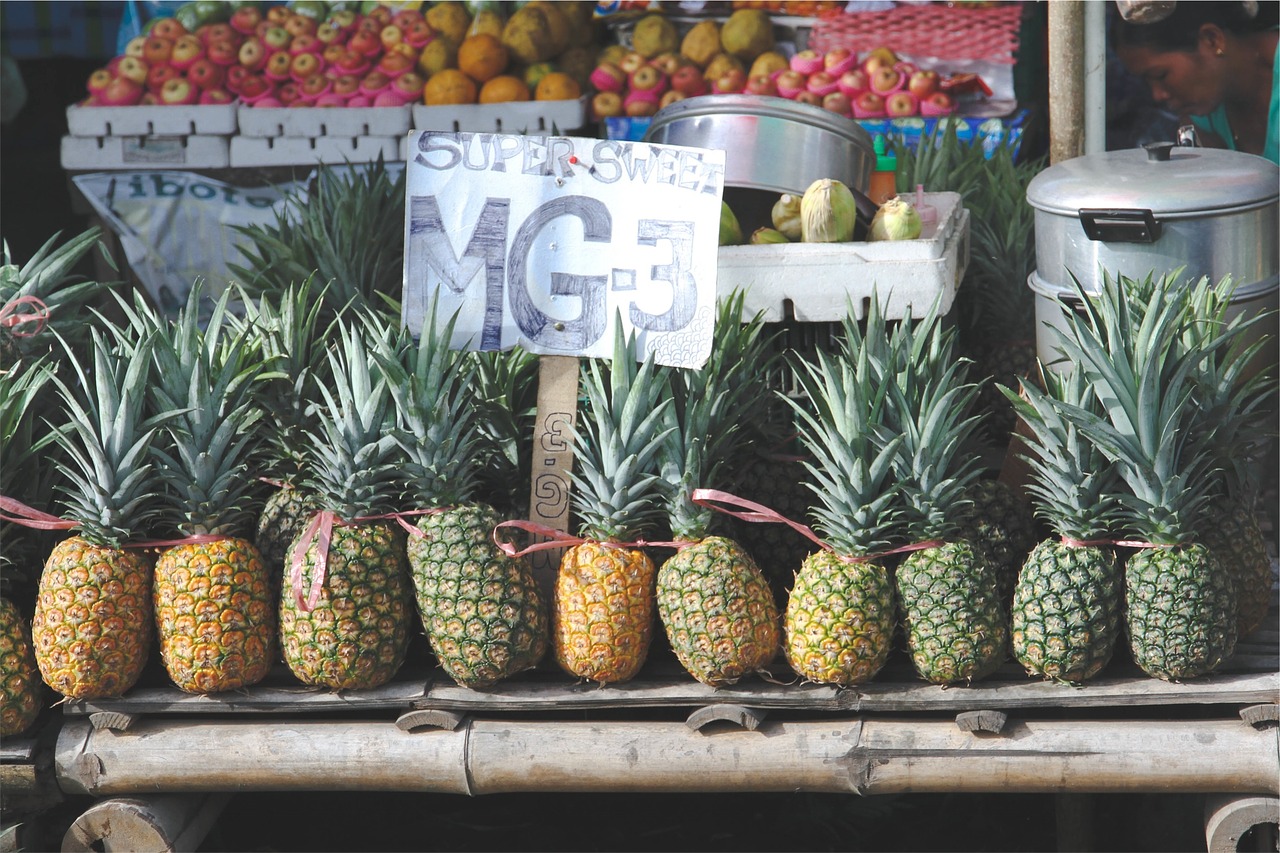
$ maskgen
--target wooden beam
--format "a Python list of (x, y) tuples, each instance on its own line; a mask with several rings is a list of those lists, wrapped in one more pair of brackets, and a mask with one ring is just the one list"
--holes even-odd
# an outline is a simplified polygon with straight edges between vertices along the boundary
[(63, 853), (85, 853), (96, 850), (115, 851), (171, 851), (177, 853), (197, 850), (230, 798), (229, 794), (170, 795), (109, 799), (95, 803), (71, 824), (64, 836), (62, 847)]

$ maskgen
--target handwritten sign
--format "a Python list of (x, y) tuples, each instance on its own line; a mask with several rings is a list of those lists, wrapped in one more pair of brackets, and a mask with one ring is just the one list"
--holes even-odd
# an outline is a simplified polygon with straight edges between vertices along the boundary
[(403, 316), (408, 329), (420, 328), (432, 299), (439, 298), (441, 319), (459, 311), (453, 347), (497, 351), (517, 344), (543, 355), (610, 357), (616, 321), (635, 334), (642, 354), (652, 353), (659, 364), (699, 367), (709, 355), (714, 317), (719, 218), (724, 176), (724, 151), (589, 138), (424, 131), (412, 136), (407, 166), (406, 237)]

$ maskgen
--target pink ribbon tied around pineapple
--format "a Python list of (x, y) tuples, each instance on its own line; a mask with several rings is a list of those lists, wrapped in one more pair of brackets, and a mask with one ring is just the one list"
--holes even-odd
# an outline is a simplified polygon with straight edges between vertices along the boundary
[[(517, 558), (533, 552), (571, 547), (595, 540), (575, 536), (564, 531), (534, 522), (516, 519), (498, 523), (491, 534), (493, 542), (502, 552), (511, 557)], [(641, 539), (636, 541), (622, 542), (601, 541), (599, 545), (612, 548), (683, 548), (695, 543), (688, 541), (650, 541)], [(515, 528), (543, 537), (544, 541), (534, 543), (521, 549), (506, 541), (499, 539), (498, 531), (505, 528)]]
[[(46, 303), (38, 297), (27, 295), (14, 298), (0, 308), (0, 326), (8, 328), (15, 337), (33, 337), (43, 331), (47, 324), (50, 312)], [(16, 327), (30, 323), (36, 324), (34, 329), (21, 331)], [(33, 311), (19, 311), (24, 306), (33, 306)]]

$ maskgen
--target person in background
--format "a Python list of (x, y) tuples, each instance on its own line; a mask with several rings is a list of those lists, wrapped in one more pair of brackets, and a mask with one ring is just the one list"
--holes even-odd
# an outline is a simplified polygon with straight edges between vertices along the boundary
[(1128, 71), (1146, 81), (1157, 104), (1196, 125), (1201, 144), (1246, 152), (1280, 163), (1280, 57), (1277, 53), (1279, 1), (1245, 2), (1198, 2), (1178, 0), (1170, 15), (1150, 24), (1116, 20), (1115, 49)]

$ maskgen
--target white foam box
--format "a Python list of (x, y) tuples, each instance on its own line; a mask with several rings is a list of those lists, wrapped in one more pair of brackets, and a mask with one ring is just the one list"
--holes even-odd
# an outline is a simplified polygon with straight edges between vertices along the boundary
[(70, 171), (161, 168), (219, 169), (229, 167), (229, 136), (115, 136), (87, 137), (66, 135), (61, 138), (60, 160), (63, 169)]
[(331, 137), (267, 137), (261, 138), (237, 136), (230, 139), (230, 164), (231, 168), (274, 166), (313, 166), (318, 164), (341, 165), (348, 163), (375, 162), (380, 155), (387, 162), (400, 160), (400, 140), (396, 138), (372, 137), (363, 136), (347, 138)]
[(886, 320), (922, 316), (938, 298), (940, 314), (948, 313), (969, 260), (969, 212), (963, 208), (959, 193), (924, 193), (923, 202), (936, 208), (937, 220), (925, 226), (919, 239), (898, 241), (833, 243), (801, 243), (724, 246), (718, 251), (717, 292), (722, 297), (739, 288), (744, 292), (744, 317), (763, 312), (764, 321), (777, 322), (791, 317), (800, 322), (829, 322), (844, 319), (851, 303), (855, 319), (863, 319), (874, 288)]
[(555, 133), (562, 134), (583, 127), (587, 122), (587, 98), (584, 96), (576, 100), (509, 102), (497, 104), (439, 105), (414, 104), (412, 108), (412, 129), (419, 131), (429, 130), (455, 132), (483, 132), (542, 135)]
[(336, 136), (345, 138), (366, 137), (398, 137), (407, 133), (411, 123), (411, 107), (407, 105), (399, 107), (337, 107), (333, 108), (311, 107), (257, 107), (241, 104), (238, 109), (238, 126), (240, 135), (255, 138)]
[(67, 108), (68, 133), (74, 137), (201, 136), (234, 135), (237, 130), (237, 107), (233, 104), (220, 105), (158, 105), (117, 107), (72, 105)]

